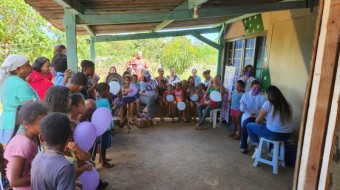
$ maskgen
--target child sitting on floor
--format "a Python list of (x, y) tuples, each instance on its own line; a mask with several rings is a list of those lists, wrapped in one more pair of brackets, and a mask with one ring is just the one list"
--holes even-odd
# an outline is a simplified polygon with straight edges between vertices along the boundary
[[(111, 123), (107, 130), (104, 134), (100, 136), (99, 140), (99, 144), (101, 145), (102, 166), (106, 168), (110, 168), (114, 166), (114, 165), (108, 162), (108, 159), (106, 159), (106, 149), (110, 148), (111, 146), (111, 129), (113, 128), (113, 124)], [(96, 101), (96, 107), (99, 108), (103, 107), (107, 108), (111, 111), (112, 111), (108, 99), (110, 87), (107, 83), (99, 83), (96, 87), (97, 92), (99, 96)]]
[[(38, 152), (38, 148), (39, 142), (38, 137), (40, 129), (40, 120), (47, 115), (48, 109), (40, 103), (30, 103), (18, 107), (17, 110), (16, 122), (12, 136), (12, 137), (7, 145), (5, 150), (4, 157), (8, 160), (7, 169), (7, 176), (10, 182), (10, 186), (16, 189), (30, 189), (31, 181), (31, 175), (30, 171), (32, 162), (34, 158)], [(22, 132), (17, 133), (19, 129), (20, 125), (22, 125), (24, 129)]]
[(75, 171), (73, 165), (64, 157), (63, 152), (67, 143), (68, 138), (70, 137), (71, 133), (70, 121), (66, 115), (61, 113), (51, 113), (44, 118), (41, 122), (40, 133), (39, 137), (41, 142), (45, 144), (45, 151), (35, 157), (32, 164), (31, 173), (31, 188), (36, 190), (45, 189), (75, 189), (76, 187), (75, 183), (76, 179)]

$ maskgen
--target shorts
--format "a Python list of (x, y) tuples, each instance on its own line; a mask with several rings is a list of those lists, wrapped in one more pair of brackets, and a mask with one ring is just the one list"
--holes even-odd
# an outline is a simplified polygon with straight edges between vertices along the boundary
[(135, 96), (131, 97), (124, 97), (123, 100), (124, 103), (128, 103), (129, 104), (135, 102), (137, 99), (137, 97)]
[(102, 149), (107, 149), (111, 147), (112, 140), (111, 137), (111, 130), (106, 130), (104, 134), (100, 136), (99, 140), (99, 144), (100, 144)]
[(229, 115), (234, 116), (238, 116), (240, 112), (240, 110), (237, 110), (231, 109), (230, 113), (231, 111), (231, 114)]

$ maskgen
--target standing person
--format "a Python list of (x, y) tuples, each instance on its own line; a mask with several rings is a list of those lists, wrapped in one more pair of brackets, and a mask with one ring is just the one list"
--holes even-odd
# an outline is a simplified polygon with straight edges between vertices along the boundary
[(47, 189), (51, 190), (68, 189), (76, 189), (76, 183), (75, 185), (76, 177), (74, 167), (63, 155), (69, 136), (70, 138), (71, 132), (70, 121), (66, 115), (61, 113), (51, 113), (42, 120), (40, 124), (40, 140), (46, 147), (44, 153), (39, 154), (35, 157), (32, 163), (31, 174), (31, 188), (34, 190)]
[(172, 119), (172, 122), (175, 122), (174, 117), (174, 106), (172, 102), (168, 102), (166, 99), (166, 98), (168, 95), (172, 95), (173, 97), (173, 86), (169, 84), (167, 84), (167, 89), (163, 94), (163, 98), (162, 102), (163, 102), (165, 108), (168, 107), (169, 107), (169, 111), (168, 113), (169, 117), (173, 118)]
[(224, 101), (216, 102), (212, 101), (209, 96), (211, 92), (216, 91), (220, 92), (222, 97), (224, 97), (225, 89), (225, 88), (221, 83), (221, 77), (220, 75), (216, 75), (214, 79), (210, 84), (206, 92), (204, 101), (200, 102), (201, 103), (197, 106), (197, 110), (199, 118), (199, 122), (195, 127), (195, 129), (200, 129), (200, 130), (208, 128), (204, 126), (204, 125), (206, 117), (209, 115), (210, 111), (214, 109), (218, 109), (222, 107), (222, 102)]
[(65, 113), (65, 114), (69, 112), (71, 106), (70, 91), (67, 87), (59, 86), (56, 86), (49, 88), (45, 96), (44, 102), (45, 104), (45, 106), (47, 106), (50, 112), (56, 112)]
[(182, 116), (184, 112), (183, 110), (179, 110), (177, 107), (177, 103), (182, 102), (185, 100), (185, 94), (182, 88), (182, 83), (178, 82), (180, 83), (176, 83), (176, 87), (173, 91), (174, 97), (175, 97), (175, 101), (172, 103), (174, 108), (175, 107), (176, 107), (178, 112), (178, 117), (177, 122), (181, 122), (182, 120)]
[(95, 66), (93, 62), (88, 60), (82, 60), (81, 63), (82, 72), (84, 73), (87, 78), (87, 85), (83, 88), (84, 89), (80, 92), (84, 95), (85, 99), (96, 99), (96, 93), (95, 88), (98, 82), (99, 78), (99, 76), (95, 74)]
[(163, 96), (164, 93), (167, 89), (168, 80), (164, 75), (164, 70), (163, 68), (159, 68), (158, 71), (159, 76), (155, 77), (155, 81), (156, 80), (158, 85), (156, 91), (158, 98), (159, 107), (160, 121), (164, 121), (164, 110), (165, 104)]
[(197, 69), (193, 68), (195, 69), (192, 69), (191, 73), (192, 71), (192, 74), (193, 78), (194, 76), (195, 86), (196, 88), (201, 82), (201, 76), (200, 78), (197, 74)]
[(263, 105), (267, 100), (265, 96), (261, 93), (260, 88), (260, 82), (256, 80), (254, 80), (251, 84), (251, 91), (244, 93), (241, 98), (240, 103), (240, 109), (243, 114), (241, 120), (241, 138), (240, 151), (243, 153), (247, 153), (248, 144), (247, 143), (248, 136), (247, 129), (246, 127), (248, 123), (253, 122), (255, 122), (255, 120), (259, 113), (261, 108)]
[[(124, 75), (124, 83), (121, 89), (122, 97), (123, 102), (126, 104), (130, 104), (130, 110), (129, 114), (131, 118), (127, 118), (130, 119), (133, 117), (134, 109), (135, 106), (136, 108), (137, 117), (138, 116), (140, 116), (140, 102), (137, 96), (137, 95), (139, 92), (138, 90), (135, 95), (131, 96), (129, 96), (129, 93), (133, 92), (133, 88), (134, 84), (131, 83), (131, 75)], [(121, 106), (121, 116), (125, 115), (124, 114), (124, 106)], [(124, 118), (121, 118), (121, 122), (123, 119)]]
[(254, 70), (252, 65), (247, 65), (244, 69), (242, 77), (241, 75), (238, 80), (242, 80), (245, 84), (244, 90), (245, 92), (249, 92), (251, 89), (251, 83), (255, 80), (257, 80), (253, 77), (254, 71), (252, 70)]
[(66, 55), (67, 50), (65, 45), (61, 44), (57, 44), (59, 45), (55, 45), (54, 50), (53, 56), (54, 55), (58, 54), (62, 54)]
[[(111, 130), (113, 127), (112, 121), (111, 123), (107, 130), (101, 135), (99, 139), (99, 143), (101, 147), (101, 152), (102, 163), (102, 167), (109, 168), (113, 167), (114, 165), (108, 162), (110, 160), (106, 158), (106, 149), (110, 148), (112, 140), (111, 139)], [(99, 108), (103, 107), (107, 108), (112, 112), (108, 99), (110, 87), (107, 83), (99, 83), (96, 87), (97, 93), (98, 91), (99, 96), (96, 101), (96, 107)]]
[(143, 59), (143, 55), (141, 51), (137, 51), (137, 52), (134, 58), (127, 63), (127, 67), (132, 67), (132, 68), (134, 72), (138, 77), (139, 80), (144, 80), (142, 79), (143, 75), (142, 77), (142, 72), (144, 69), (148, 69), (148, 66), (145, 60)]
[(16, 110), (17, 106), (31, 102), (40, 99), (36, 93), (33, 89), (25, 80), (28, 75), (32, 72), (32, 68), (29, 62), (28, 58), (21, 55), (12, 54), (8, 55), (1, 66), (0, 79), (0, 84), (2, 107), (3, 111), (0, 117), (0, 143), (6, 145), (12, 135), (15, 122), (16, 114)]
[[(17, 121), (11, 139), (6, 147), (4, 155), (8, 161), (7, 168), (7, 176), (9, 180), (11, 186), (15, 190), (25, 190), (30, 189), (31, 180), (31, 176), (30, 171), (32, 162), (38, 151), (39, 140), (38, 137), (40, 129), (40, 123), (43, 117), (47, 116), (48, 109), (40, 103), (30, 103), (18, 107), (17, 112)], [(21, 124), (23, 126), (24, 130), (17, 133)]]
[[(275, 141), (287, 141), (290, 137), (293, 131), (292, 122), (292, 109), (291, 107), (279, 89), (275, 86), (269, 86), (266, 91), (266, 97), (269, 99), (263, 105), (254, 123), (250, 123), (246, 126), (249, 136), (252, 140), (255, 145), (258, 146), (260, 136), (264, 138)], [(251, 157), (255, 158), (257, 149), (255, 149), (255, 154)], [(264, 119), (266, 121), (264, 124)]]
[[(66, 55), (66, 49), (65, 45), (61, 44), (57, 45), (54, 47), (53, 57), (54, 56), (58, 54), (62, 54)], [(54, 68), (52, 64), (51, 67), (50, 71), (53, 77), (56, 77), (57, 75), (57, 73)]]
[[(239, 140), (240, 139), (241, 129), (241, 121), (242, 113), (240, 110), (240, 102), (241, 98), (244, 93), (244, 83), (242, 80), (238, 80), (240, 81), (237, 81), (235, 89), (231, 94), (231, 109), (230, 113), (232, 120), (232, 127), (233, 125), (232, 134), (228, 136), (231, 137), (235, 140)], [(236, 136), (236, 128), (238, 132)]]
[(146, 106), (147, 111), (149, 114), (150, 119), (151, 117), (152, 123), (153, 125), (157, 125), (157, 123), (158, 122), (154, 121), (155, 113), (155, 103), (157, 99), (157, 94), (156, 92), (157, 84), (156, 80), (151, 78), (151, 75), (148, 70), (143, 70), (142, 73), (143, 77), (143, 81), (140, 82), (140, 102), (147, 105)]
[(69, 69), (67, 69), (67, 60), (66, 55), (62, 54), (55, 54), (52, 60), (52, 65), (55, 71), (56, 71), (56, 75), (54, 81), (54, 85), (57, 86), (64, 86), (67, 84), (68, 80), (71, 76), (72, 75), (72, 71)]
[(26, 80), (37, 93), (41, 101), (42, 100), (43, 100), (47, 90), (51, 87), (54, 86), (52, 82), (52, 78), (53, 78), (52, 74), (50, 72), (50, 60), (44, 57), (38, 57), (32, 65), (33, 71), (26, 79)]
[(186, 100), (187, 104), (187, 116), (186, 116), (188, 123), (194, 116), (194, 120), (196, 120), (196, 116), (195, 109), (196, 107), (195, 102), (197, 101), (192, 101), (190, 97), (194, 95), (196, 91), (195, 82), (195, 78), (192, 76), (191, 75), (188, 79), (188, 81), (187, 96)]
[(203, 83), (204, 83), (205, 86), (207, 89), (210, 84), (210, 82), (212, 78), (210, 75), (210, 70), (205, 70), (203, 73), (203, 75), (204, 79), (205, 79)]
[(180, 82), (180, 80), (179, 76), (175, 74), (175, 69), (173, 68), (171, 69), (170, 70), (170, 74), (171, 75), (167, 76), (169, 84), (170, 84), (175, 87), (175, 83)]

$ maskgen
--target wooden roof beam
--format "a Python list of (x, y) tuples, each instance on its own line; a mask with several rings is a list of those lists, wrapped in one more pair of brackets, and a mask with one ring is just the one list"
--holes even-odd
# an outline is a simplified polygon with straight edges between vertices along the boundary
[(205, 43), (209, 45), (218, 50), (220, 50), (224, 47), (215, 42), (203, 36), (198, 32), (197, 31), (193, 31), (191, 35), (199, 40), (200, 40)]
[(83, 6), (76, 0), (55, 0), (53, 1), (60, 5), (64, 8), (69, 10), (75, 14), (77, 15), (79, 14), (83, 14), (84, 10)]
[(199, 34), (210, 33), (219, 32), (220, 28), (218, 27), (216, 28), (209, 28), (201, 29), (187, 30), (175, 31), (163, 32), (143, 33), (134, 34), (116, 35), (110, 35), (94, 36), (93, 39), (94, 42), (100, 42), (119, 41), (131, 40), (142, 39), (159, 38), (172, 37), (181, 36), (192, 35), (193, 32), (197, 32)]
[[(166, 20), (181, 20), (192, 19), (193, 10), (172, 10), (174, 11), (164, 12), (136, 13), (133, 14), (129, 13), (111, 14), (97, 15), (86, 15), (80, 14), (78, 15), (77, 24), (95, 25), (104, 24), (125, 24), (130, 23), (153, 22), (162, 22)], [(215, 8), (203, 8), (199, 10), (199, 17), (202, 18), (229, 16), (244, 14), (270, 11), (281, 10), (294, 9), (303, 8), (307, 8), (305, 1), (291, 1), (287, 2), (280, 2), (264, 4), (249, 6), (225, 7)]]
[(198, 6), (207, 2), (209, 0), (188, 0), (188, 9), (192, 9), (196, 6)]

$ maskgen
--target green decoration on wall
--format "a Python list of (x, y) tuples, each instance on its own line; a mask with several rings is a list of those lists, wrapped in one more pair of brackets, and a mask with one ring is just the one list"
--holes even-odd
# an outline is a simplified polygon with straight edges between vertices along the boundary
[(242, 20), (244, 27), (246, 35), (250, 35), (256, 33), (258, 33), (264, 31), (263, 25), (262, 18), (261, 14), (259, 14), (243, 19)]

